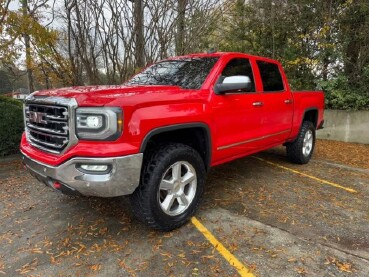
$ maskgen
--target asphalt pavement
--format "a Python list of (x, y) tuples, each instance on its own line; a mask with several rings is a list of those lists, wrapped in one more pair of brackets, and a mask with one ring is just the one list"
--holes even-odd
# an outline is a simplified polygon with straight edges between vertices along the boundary
[[(287, 162), (283, 147), (279, 147), (213, 168), (208, 177), (202, 205), (195, 218), (180, 229), (167, 233), (152, 231), (134, 219), (126, 197), (109, 199), (69, 196), (63, 195), (39, 183), (24, 170), (18, 155), (0, 159), (0, 276), (233, 276), (369, 276), (369, 167), (362, 163), (357, 166), (353, 162), (332, 160), (331, 156), (317, 155), (308, 165), (295, 165)], [(369, 153), (369, 145), (360, 148)], [(345, 151), (340, 144), (340, 156)], [(350, 149), (356, 145), (350, 144)]]

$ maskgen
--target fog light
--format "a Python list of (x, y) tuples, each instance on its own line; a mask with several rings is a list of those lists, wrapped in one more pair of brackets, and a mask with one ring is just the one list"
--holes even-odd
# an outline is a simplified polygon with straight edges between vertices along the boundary
[(80, 168), (87, 171), (104, 172), (108, 170), (109, 166), (107, 165), (81, 165)]

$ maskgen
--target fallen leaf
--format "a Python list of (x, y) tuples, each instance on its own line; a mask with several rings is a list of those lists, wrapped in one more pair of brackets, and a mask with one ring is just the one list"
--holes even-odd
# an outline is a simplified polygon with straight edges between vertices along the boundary
[(306, 274), (307, 273), (305, 269), (301, 267), (299, 267), (295, 270), (300, 274)]
[(90, 268), (90, 269), (94, 271), (98, 271), (101, 270), (101, 266), (102, 268), (101, 264), (93, 264), (95, 265), (91, 265)]

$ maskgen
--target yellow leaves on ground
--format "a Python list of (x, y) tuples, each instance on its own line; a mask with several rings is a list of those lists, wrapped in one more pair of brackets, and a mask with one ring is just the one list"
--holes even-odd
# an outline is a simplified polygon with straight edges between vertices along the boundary
[(24, 275), (30, 272), (31, 271), (35, 270), (38, 263), (38, 259), (36, 257), (35, 259), (31, 261), (33, 262), (27, 263), (20, 268), (15, 271), (19, 273), (19, 274)]
[(0, 259), (0, 274), (6, 275), (6, 272), (4, 271), (5, 269), (5, 265)]
[[(369, 149), (368, 145), (353, 143), (348, 143), (336, 141), (326, 140), (321, 139), (316, 141), (316, 149), (314, 153), (315, 157), (319, 159), (323, 159), (342, 164), (351, 166), (365, 169), (369, 169)], [(336, 151), (339, 149), (345, 149), (345, 151)]]
[(297, 267), (296, 270), (299, 274), (306, 274), (307, 272), (305, 269), (301, 267)]
[(42, 248), (33, 248), (32, 250), (31, 248), (31, 253), (39, 254), (43, 254), (45, 252), (40, 249)]
[(118, 263), (121, 268), (122, 268), (132, 276), (137, 276), (137, 272), (142, 271), (147, 269), (148, 265), (148, 263), (146, 262), (142, 262), (136, 265), (135, 264), (135, 269), (132, 269), (127, 263), (127, 262), (121, 259), (118, 259)]
[(100, 271), (102, 267), (102, 265), (100, 264), (94, 264), (90, 266), (90, 269), (93, 271)]
[(353, 272), (353, 269), (352, 264), (339, 261), (337, 258), (333, 257), (327, 257), (325, 264), (327, 265), (332, 264), (336, 266), (340, 271), (349, 273)]

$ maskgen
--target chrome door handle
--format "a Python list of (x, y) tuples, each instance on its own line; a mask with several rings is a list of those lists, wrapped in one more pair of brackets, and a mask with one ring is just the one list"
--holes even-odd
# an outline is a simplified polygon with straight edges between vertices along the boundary
[(254, 101), (252, 105), (255, 106), (263, 106), (263, 102), (259, 101), (255, 102)]
[(287, 99), (283, 101), (285, 102), (283, 103), (288, 104), (292, 104), (292, 100), (291, 99)]

